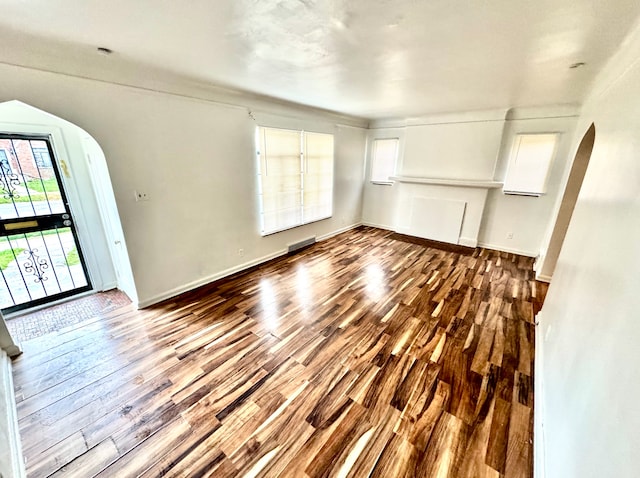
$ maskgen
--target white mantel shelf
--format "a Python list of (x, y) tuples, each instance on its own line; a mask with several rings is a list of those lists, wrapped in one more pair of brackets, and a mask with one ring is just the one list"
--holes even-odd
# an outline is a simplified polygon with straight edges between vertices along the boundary
[(389, 178), (395, 182), (406, 183), (423, 184), (432, 185), (451, 186), (475, 188), (494, 189), (501, 188), (504, 184), (501, 182), (490, 180), (476, 180), (454, 179), (433, 178), (401, 176), (394, 176)]

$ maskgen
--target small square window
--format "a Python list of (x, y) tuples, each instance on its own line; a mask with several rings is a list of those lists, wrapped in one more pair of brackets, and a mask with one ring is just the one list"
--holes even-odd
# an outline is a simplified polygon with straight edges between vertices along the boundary
[(516, 134), (503, 189), (506, 194), (512, 194), (538, 196), (546, 193), (546, 183), (555, 154), (558, 133), (547, 133), (543, 134)]
[(372, 151), (371, 182), (376, 183), (391, 183), (390, 177), (394, 175), (398, 153), (399, 138), (392, 138), (388, 139), (374, 139)]

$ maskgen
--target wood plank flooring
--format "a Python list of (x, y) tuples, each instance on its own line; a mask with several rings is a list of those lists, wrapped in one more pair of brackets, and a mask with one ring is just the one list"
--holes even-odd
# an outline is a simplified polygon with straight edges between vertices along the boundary
[(481, 249), (467, 255), (403, 241), (385, 231), (362, 227), (335, 237), (300, 252), (139, 312), (127, 306), (59, 333), (27, 342), (25, 352), (13, 365), (23, 447), (29, 476), (126, 477), (132, 476), (237, 477), (425, 477), (490, 478), (532, 477), (534, 318), (544, 299), (546, 285), (534, 281), (531, 258)]

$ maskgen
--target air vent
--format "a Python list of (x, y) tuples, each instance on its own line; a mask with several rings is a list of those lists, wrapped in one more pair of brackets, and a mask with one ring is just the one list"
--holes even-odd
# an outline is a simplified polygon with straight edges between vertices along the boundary
[(296, 252), (307, 247), (316, 243), (316, 238), (317, 237), (313, 236), (311, 237), (295, 243), (291, 244), (288, 245), (288, 254), (291, 254)]

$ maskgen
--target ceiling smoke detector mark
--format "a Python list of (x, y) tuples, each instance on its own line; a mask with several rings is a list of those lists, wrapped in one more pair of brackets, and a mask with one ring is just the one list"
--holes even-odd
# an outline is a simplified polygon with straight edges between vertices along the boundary
[(112, 54), (113, 52), (114, 51), (110, 49), (105, 47), (97, 47), (97, 51), (99, 54), (107, 56)]
[(584, 66), (587, 64), (584, 62), (577, 62), (572, 64), (568, 67), (571, 69), (576, 69)]

